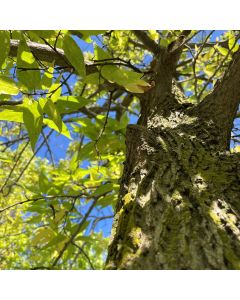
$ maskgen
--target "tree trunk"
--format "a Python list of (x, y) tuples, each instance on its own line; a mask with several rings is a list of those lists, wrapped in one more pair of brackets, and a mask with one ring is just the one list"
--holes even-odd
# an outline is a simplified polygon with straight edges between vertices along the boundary
[(197, 106), (187, 105), (183, 96), (172, 79), (176, 59), (161, 59), (156, 72), (156, 86), (141, 97), (141, 116), (137, 125), (129, 125), (127, 129), (126, 144), (126, 161), (121, 183), (119, 196), (106, 265), (106, 269), (240, 269), (240, 155), (232, 154), (227, 150), (232, 123), (238, 105), (240, 76), (235, 75), (240, 72), (239, 55), (234, 61), (222, 81), (204, 101)]

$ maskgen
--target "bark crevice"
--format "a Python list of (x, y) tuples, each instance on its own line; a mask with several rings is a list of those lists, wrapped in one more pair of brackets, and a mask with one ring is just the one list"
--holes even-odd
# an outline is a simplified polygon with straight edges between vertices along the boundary
[[(221, 143), (217, 136), (211, 121), (199, 118), (198, 114), (193, 114), (194, 108), (185, 108), (176, 97), (172, 102), (175, 106), (168, 111), (163, 108), (153, 110), (140, 118), (139, 125), (128, 125), (126, 142), (127, 150), (126, 161), (122, 179), (112, 236), (106, 267), (110, 269), (240, 269), (240, 205), (237, 200), (240, 196), (239, 179), (237, 171), (239, 167), (239, 156), (222, 150)], [(171, 97), (176, 96), (172, 92)]]

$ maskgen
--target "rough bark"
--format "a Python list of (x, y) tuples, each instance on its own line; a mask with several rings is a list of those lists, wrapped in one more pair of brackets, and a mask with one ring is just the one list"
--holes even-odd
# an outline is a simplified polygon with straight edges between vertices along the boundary
[[(154, 72), (155, 87), (141, 97), (141, 115), (137, 124), (128, 126), (126, 138), (126, 161), (122, 179), (110, 246), (106, 265), (106, 269), (240, 269), (240, 174), (240, 165), (239, 154), (231, 154), (227, 151), (233, 119), (236, 113), (240, 97), (240, 51), (235, 54), (231, 65), (222, 80), (215, 88), (213, 92), (195, 108), (188, 104), (173, 79), (184, 42), (191, 31), (185, 30), (167, 49), (156, 45), (143, 31), (134, 31), (144, 47), (153, 53), (157, 62)], [(37, 58), (43, 61), (54, 62), (61, 67), (73, 69), (61, 49), (53, 49), (46, 45), (29, 42), (28, 46)], [(11, 39), (10, 56), (16, 56), (19, 42)], [(97, 70), (91, 64), (87, 69), (87, 74)]]
[(161, 53), (156, 73), (156, 86), (142, 97), (141, 101), (142, 111), (137, 125), (128, 125), (126, 141), (126, 160), (122, 178), (115, 218), (106, 266), (107, 269), (240, 269), (240, 162), (238, 154), (231, 154), (227, 149), (232, 123), (237, 107), (240, 96), (240, 66), (238, 53), (221, 82), (209, 96), (197, 107), (192, 107), (187, 105), (183, 96), (172, 79), (172, 75), (178, 59), (178, 54)]

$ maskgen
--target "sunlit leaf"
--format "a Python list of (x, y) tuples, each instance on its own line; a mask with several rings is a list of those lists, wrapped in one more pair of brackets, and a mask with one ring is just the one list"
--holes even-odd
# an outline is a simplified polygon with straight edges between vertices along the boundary
[(23, 120), (28, 132), (32, 148), (34, 150), (36, 143), (41, 132), (43, 121), (43, 117), (39, 110), (39, 104), (35, 102), (27, 101), (25, 103), (25, 107), (23, 113)]
[(52, 120), (45, 118), (43, 120), (43, 123), (52, 129), (65, 136), (70, 139), (71, 139), (71, 135), (67, 127), (64, 123), (63, 121), (62, 125), (62, 129), (60, 132), (58, 127)]
[(216, 45), (216, 49), (224, 56), (226, 56), (229, 52), (229, 50), (218, 45), (217, 47)]
[(99, 187), (98, 187), (94, 193), (93, 192), (93, 196), (99, 195), (97, 196), (99, 196), (107, 193), (113, 191), (113, 184), (111, 183), (103, 185)]
[(41, 80), (41, 85), (42, 89), (48, 89), (50, 88), (52, 84), (52, 80), (54, 68), (53, 67), (49, 67), (44, 73)]
[(230, 49), (233, 53), (235, 52), (239, 49), (239, 45), (240, 44), (236, 43), (235, 35), (231, 32), (230, 31), (228, 36), (229, 38), (228, 43), (229, 51)]
[(60, 81), (62, 76), (60, 75), (56, 80), (51, 86), (48, 91), (48, 95), (54, 103), (55, 102), (59, 99), (59, 98), (61, 95), (62, 87), (62, 83)]
[(72, 65), (76, 70), (78, 74), (79, 75), (84, 78), (86, 76), (86, 72), (85, 68), (84, 59), (82, 52), (80, 48), (71, 36), (67, 35), (65, 35), (63, 42), (63, 46), (64, 52), (67, 58)]
[(111, 82), (115, 82), (120, 85), (124, 86), (128, 91), (136, 93), (144, 93), (145, 91), (145, 87), (150, 89), (151, 85), (142, 79), (142, 74), (127, 70), (118, 68), (114, 66), (105, 66), (101, 68), (101, 72), (103, 76), (103, 77)]
[(10, 47), (10, 33), (8, 31), (4, 30), (0, 30), (0, 43), (1, 47), (0, 54), (0, 67), (1, 67), (7, 58), (9, 53)]
[(52, 120), (58, 128), (61, 133), (62, 129), (62, 119), (58, 110), (56, 106), (53, 101), (49, 98), (46, 102), (45, 107), (44, 105), (43, 111), (49, 116), (50, 120)]
[(8, 121), (15, 122), (23, 123), (23, 113), (21, 112), (17, 112), (12, 110), (8, 110), (6, 109), (0, 112), (0, 120), (4, 121)]
[(82, 97), (67, 96), (63, 96), (57, 99), (59, 100), (56, 102), (56, 106), (59, 112), (62, 113), (66, 113), (70, 112), (77, 111), (81, 108), (88, 104), (89, 104), (90, 101), (89, 100)]
[(40, 88), (40, 83), (41, 79), (39, 67), (33, 55), (29, 49), (25, 40), (23, 38), (20, 42), (18, 49), (17, 60), (17, 76), (19, 80), (23, 85), (24, 86), (31, 91)]
[(43, 194), (47, 194), (49, 188), (51, 183), (50, 183), (48, 178), (44, 172), (42, 171), (39, 176), (39, 186), (40, 190)]
[(55, 234), (51, 228), (42, 228), (38, 229), (31, 243), (33, 247), (34, 246), (40, 245), (40, 246), (45, 244), (51, 240), (55, 237)]
[(17, 86), (13, 79), (11, 79), (5, 76), (0, 75), (0, 94), (17, 95), (19, 92), (19, 90)]

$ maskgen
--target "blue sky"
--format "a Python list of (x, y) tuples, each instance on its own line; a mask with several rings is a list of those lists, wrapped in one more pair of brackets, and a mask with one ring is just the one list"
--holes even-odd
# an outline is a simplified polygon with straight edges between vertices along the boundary
[[(66, 156), (66, 152), (70, 142), (72, 142), (69, 139), (62, 135), (61, 135), (54, 131), (50, 138), (49, 143), (50, 147), (52, 151), (55, 162), (57, 163), (60, 159), (64, 159)], [(96, 226), (96, 230), (98, 231), (102, 230), (105, 236), (109, 236), (112, 224), (112, 220), (108, 219), (103, 221)], [(76, 37), (75, 39), (78, 44), (84, 52), (88, 51), (93, 53), (93, 43), (88, 43)], [(100, 212), (96, 210), (92, 213), (93, 215), (100, 214), (109, 215), (113, 213), (112, 209), (109, 206)], [(45, 146), (38, 152), (37, 156), (44, 158), (45, 157), (50, 158), (46, 146)], [(216, 37), (217, 37), (225, 31), (221, 30), (217, 31), (212, 35), (211, 40), (215, 41)], [(137, 121), (137, 117), (132, 115), (130, 117), (130, 123), (135, 124)], [(73, 85), (76, 79), (76, 76), (72, 76), (69, 82), (70, 86)], [(94, 40), (101, 47), (101, 40), (95, 37)], [(47, 127), (44, 131), (46, 136), (49, 131)], [(82, 167), (87, 167), (88, 163), (84, 163)], [(235, 125), (240, 125), (238, 120)], [(71, 127), (69, 124), (68, 126), (71, 132)], [(211, 31), (206, 31), (206, 36), (209, 32)], [(149, 57), (146, 57), (146, 60), (149, 60)], [(65, 90), (62, 91), (65, 92)]]
[[(58, 162), (61, 158), (65, 158), (67, 149), (70, 141), (69, 139), (55, 132), (51, 136), (49, 143), (52, 150), (55, 161)], [(96, 231), (100, 231), (102, 230), (104, 235), (107, 236), (110, 234), (112, 224), (112, 220), (108, 219), (103, 221), (96, 226)], [(88, 43), (78, 38), (74, 38), (83, 51), (88, 51), (93, 53), (93, 44)], [(101, 212), (95, 210), (92, 214), (103, 214), (107, 215), (113, 213), (111, 208), (108, 207)], [(215, 31), (211, 38), (211, 41), (215, 41), (216, 37), (219, 37), (225, 30), (218, 30), (220, 31)], [(49, 159), (49, 154), (47, 154), (47, 150), (45, 146), (38, 154), (41, 157), (48, 157)], [(132, 115), (130, 117), (130, 123), (135, 124), (137, 121), (137, 117)], [(77, 77), (73, 76), (69, 83), (73, 85)], [(100, 39), (94, 38), (96, 43), (101, 46)], [(211, 31), (209, 30), (205, 31), (205, 36)], [(236, 125), (239, 125), (239, 121), (235, 121)], [(87, 164), (83, 164), (84, 167), (87, 167)], [(145, 60), (149, 60), (148, 56)], [(46, 134), (48, 130), (50, 130), (46, 129)], [(71, 128), (69, 125), (69, 129)]]
[[(64, 136), (54, 132), (51, 137), (49, 143), (53, 151), (54, 159), (55, 157), (56, 163), (60, 158), (65, 158), (66, 154), (66, 151), (68, 147), (70, 140)], [(85, 51), (93, 53), (93, 43), (88, 43), (83, 40), (78, 38), (79, 37), (75, 37), (75, 40), (78, 44), (84, 53)], [(218, 30), (213, 33), (211, 37), (211, 41), (215, 41), (216, 37), (218, 37), (226, 31), (223, 30)], [(45, 147), (39, 151), (38, 156), (42, 157), (46, 157), (46, 154), (49, 159), (49, 154), (47, 154), (47, 150)], [(137, 121), (137, 117), (131, 114), (130, 119), (130, 123), (134, 125)], [(101, 46), (101, 41), (100, 39), (96, 37), (92, 37), (93, 40), (100, 46)], [(73, 85), (76, 79), (76, 76), (72, 76), (68, 84)], [(205, 37), (209, 32), (210, 34), (210, 29), (205, 31)], [(200, 38), (199, 34), (194, 40)], [(149, 60), (149, 57), (146, 57), (146, 61)], [(50, 130), (46, 130), (46, 134), (48, 131)], [(68, 126), (70, 130), (70, 128), (72, 127)], [(65, 90), (62, 91), (65, 92)]]

